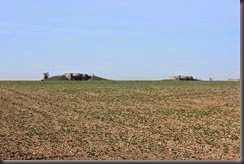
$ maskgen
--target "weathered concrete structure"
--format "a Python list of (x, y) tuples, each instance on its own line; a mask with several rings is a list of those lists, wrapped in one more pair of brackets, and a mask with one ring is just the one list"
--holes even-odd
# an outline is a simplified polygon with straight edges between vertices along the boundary
[(176, 76), (170, 76), (170, 79), (173, 80), (193, 80), (195, 79), (191, 76), (183, 76), (180, 75)]
[(69, 80), (88, 80), (92, 77), (88, 75), (87, 74), (77, 73), (76, 73), (65, 73), (64, 76)]
[(229, 78), (228, 81), (240, 81), (240, 79), (236, 78)]

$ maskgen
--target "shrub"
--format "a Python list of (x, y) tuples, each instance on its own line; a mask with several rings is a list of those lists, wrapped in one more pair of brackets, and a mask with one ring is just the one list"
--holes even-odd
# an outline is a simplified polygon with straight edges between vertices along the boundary
[(44, 75), (43, 79), (46, 80), (49, 78), (49, 74), (50, 73), (46, 72), (44, 74), (43, 72), (43, 77)]

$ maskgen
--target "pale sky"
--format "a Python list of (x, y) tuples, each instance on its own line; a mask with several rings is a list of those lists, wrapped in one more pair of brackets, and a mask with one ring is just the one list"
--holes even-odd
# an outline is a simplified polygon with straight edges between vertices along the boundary
[(0, 0), (0, 80), (41, 80), (44, 72), (49, 72), (51, 76), (71, 72), (78, 72), (92, 74), (113, 80), (157, 80), (166, 79), (173, 75), (190, 75), (196, 78), (208, 80), (210, 76), (214, 80), (225, 80), (231, 77), (240, 77), (240, 1), (233, 0), (117, 0), (5, 0)]

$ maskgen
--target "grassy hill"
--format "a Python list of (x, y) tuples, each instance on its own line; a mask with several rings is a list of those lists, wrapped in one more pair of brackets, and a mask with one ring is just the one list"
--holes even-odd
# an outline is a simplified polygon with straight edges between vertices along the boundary
[(91, 79), (88, 80), (94, 81), (93, 80), (97, 81), (98, 80), (109, 80), (98, 76), (92, 76)]
[[(63, 75), (56, 75), (58, 76), (53, 76), (47, 79), (49, 81), (63, 81), (63, 80), (67, 81), (68, 79)], [(96, 81), (105, 80), (109, 80), (98, 76), (90, 76), (92, 77), (88, 80), (86, 81)]]
[(53, 76), (47, 79), (48, 80), (52, 80), (50, 81), (54, 80), (53, 81), (65, 80), (69, 80), (63, 75), (59, 75), (57, 76)]

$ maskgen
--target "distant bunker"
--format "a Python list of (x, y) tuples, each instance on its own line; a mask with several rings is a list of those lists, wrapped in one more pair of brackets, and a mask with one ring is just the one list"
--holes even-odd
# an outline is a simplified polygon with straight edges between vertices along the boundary
[(228, 81), (240, 81), (240, 79), (236, 78), (229, 78)]
[(65, 73), (64, 75), (66, 79), (71, 80), (87, 80), (91, 79), (91, 76), (87, 75), (88, 74), (76, 73)]
[(173, 80), (196, 80), (191, 76), (185, 76), (179, 75), (177, 76), (171, 76), (170, 79)]

